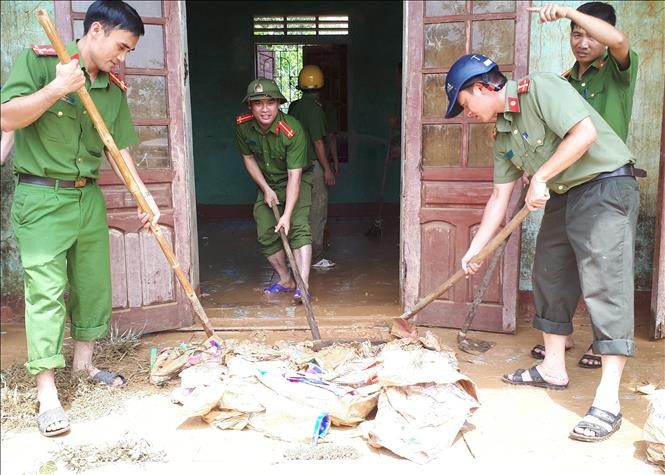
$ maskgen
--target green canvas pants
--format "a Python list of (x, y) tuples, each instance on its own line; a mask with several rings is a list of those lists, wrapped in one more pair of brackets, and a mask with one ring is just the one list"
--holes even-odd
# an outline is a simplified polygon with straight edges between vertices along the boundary
[[(90, 184), (82, 188), (62, 188), (23, 183), (17, 183), (11, 211), (11, 218), (24, 272), (25, 302), (25, 319), (28, 354), (27, 370), (32, 376), (49, 369), (65, 367), (62, 350), (66, 318), (71, 318), (71, 338), (88, 342), (106, 335), (111, 314), (111, 285), (108, 228), (104, 198), (99, 186)], [(67, 284), (71, 287), (66, 306), (64, 297)]]
[[(311, 205), (312, 184), (311, 171), (303, 173), (300, 184), (300, 193), (291, 217), (291, 225), (287, 238), (292, 249), (296, 249), (312, 243), (309, 221), (309, 217)], [(280, 235), (275, 232), (276, 221), (272, 209), (265, 204), (263, 192), (259, 191), (254, 206), (253, 213), (257, 227), (257, 239), (264, 256), (268, 257), (283, 249)], [(286, 186), (277, 188), (273, 188), (278, 198), (280, 204), (278, 206), (280, 213), (283, 213), (286, 196)]]

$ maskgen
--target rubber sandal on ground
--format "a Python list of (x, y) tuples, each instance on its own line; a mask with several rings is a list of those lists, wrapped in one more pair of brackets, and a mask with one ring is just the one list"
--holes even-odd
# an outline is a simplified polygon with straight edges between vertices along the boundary
[[(123, 376), (119, 374), (106, 370), (101, 369), (94, 375), (90, 379), (94, 382), (98, 384), (105, 385), (111, 387), (124, 387), (127, 383), (127, 379)], [(113, 384), (118, 377), (121, 381), (121, 384), (117, 385)]]
[[(52, 437), (66, 433), (70, 431), (70, 427), (69, 420), (63, 408), (62, 407), (58, 407), (46, 411), (37, 417), (37, 422), (40, 433), (46, 437)], [(59, 422), (64, 422), (66, 423), (65, 427), (53, 430), (48, 430), (48, 427)]]
[(310, 266), (313, 268), (320, 269), (329, 269), (337, 265), (336, 264), (336, 263), (330, 260), (323, 258)]
[[(536, 359), (543, 360), (545, 356), (545, 349), (544, 345), (540, 344), (536, 344), (532, 349), (530, 353), (532, 357)], [(567, 347), (566, 346), (565, 351), (569, 351), (572, 347)]]
[[(301, 304), (303, 301), (300, 289), (297, 289), (294, 294), (293, 297), (294, 302)], [(312, 299), (312, 297), (310, 293), (308, 291), (307, 296), (308, 300), (311, 301)]]
[(278, 282), (276, 282), (267, 287), (263, 289), (263, 292), (267, 294), (285, 293), (289, 293), (294, 291), (294, 289), (293, 288), (289, 288), (284, 286)]
[[(562, 390), (567, 388), (568, 384), (556, 384), (547, 382), (540, 374), (535, 366), (527, 370), (519, 369), (510, 375), (506, 374), (501, 379), (508, 384), (537, 387), (554, 390)], [(525, 381), (522, 375), (527, 371), (532, 380), (530, 381)], [(512, 377), (512, 379), (508, 377)]]
[(601, 356), (590, 353), (592, 350), (592, 346), (590, 346), (587, 351), (579, 360), (577, 365), (582, 368), (591, 369), (602, 368), (602, 360)]
[[(587, 442), (597, 442), (605, 440), (615, 433), (620, 428), (622, 420), (622, 412), (615, 415), (607, 411), (591, 406), (585, 417), (590, 416), (605, 424), (600, 424), (583, 420), (580, 421), (570, 433), (569, 437), (575, 440)], [(594, 435), (590, 436), (576, 432), (575, 429), (588, 430), (592, 431)]]

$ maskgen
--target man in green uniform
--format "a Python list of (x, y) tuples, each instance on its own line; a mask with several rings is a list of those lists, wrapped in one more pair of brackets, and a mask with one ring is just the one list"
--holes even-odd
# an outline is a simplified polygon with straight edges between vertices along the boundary
[[(250, 113), (236, 117), (235, 142), (243, 158), (245, 168), (259, 189), (253, 212), (257, 227), (257, 237), (263, 253), (279, 276), (279, 280), (264, 289), (265, 293), (293, 292), (296, 286), (287, 265), (285, 253), (278, 232), (283, 229), (292, 249), (304, 283), (308, 286), (312, 251), (309, 218), (311, 203), (311, 165), (307, 153), (307, 139), (301, 124), (295, 119), (279, 110), (280, 104), (286, 102), (277, 85), (271, 80), (260, 78), (250, 82), (243, 102), (247, 104)], [(277, 204), (282, 217), (276, 222), (272, 209)], [(293, 295), (295, 302), (301, 302), (303, 297), (298, 288)]]
[[(141, 18), (131, 6), (119, 1), (97, 1), (90, 6), (84, 20), (84, 37), (65, 46), (74, 59), (67, 65), (60, 64), (51, 46), (34, 46), (20, 54), (1, 92), (1, 127), (4, 132), (15, 130), (14, 168), (18, 178), (11, 213), (13, 228), (18, 241), (25, 280), (25, 317), (28, 352), (27, 371), (36, 377), (39, 405), (38, 426), (43, 435), (52, 436), (69, 431), (69, 421), (60, 404), (54, 380), (54, 369), (66, 366), (62, 350), (66, 316), (71, 318), (71, 336), (74, 341), (73, 371), (87, 371), (93, 380), (111, 386), (121, 386), (126, 382), (120, 375), (93, 367), (92, 358), (95, 341), (106, 334), (111, 314), (111, 285), (108, 231), (104, 198), (96, 182), (105, 148), (75, 91), (84, 86), (88, 89), (125, 160), (146, 198), (150, 193), (139, 179), (127, 148), (138, 140), (133, 128), (122, 81), (109, 71), (135, 48), (144, 30)], [(159, 212), (152, 198), (148, 199), (157, 222)], [(70, 291), (66, 308), (64, 300), (65, 288), (69, 283)], [(140, 219), (149, 226), (144, 213)]]
[[(596, 110), (625, 143), (632, 112), (632, 106), (639, 61), (637, 53), (631, 49), (629, 42), (625, 35), (615, 27), (616, 15), (613, 6), (602, 2), (588, 2), (575, 9), (566, 6), (550, 4), (528, 9), (539, 14), (541, 23), (566, 19), (571, 19), (570, 45), (576, 61), (572, 68), (562, 74), (569, 82)], [(594, 354), (591, 345), (578, 362), (579, 366), (585, 368), (598, 368), (602, 366), (602, 359)], [(542, 360), (544, 354), (544, 346), (536, 345), (530, 353), (535, 357)], [(566, 342), (566, 348), (572, 348), (574, 344), (571, 333)]]
[(334, 186), (336, 181), (335, 173), (329, 163), (325, 141), (328, 133), (325, 113), (319, 100), (320, 91), (324, 84), (324, 77), (320, 68), (315, 65), (308, 65), (303, 67), (299, 74), (298, 81), (298, 86), (302, 93), (302, 98), (292, 102), (289, 108), (289, 114), (296, 118), (302, 125), (308, 140), (308, 158), (313, 164), (312, 181), (312, 204), (310, 214), (310, 225), (312, 237), (312, 268), (327, 269), (335, 266), (334, 262), (324, 257), (324, 232), (327, 220), (328, 196), (328, 187)]
[(502, 380), (511, 384), (566, 389), (569, 381), (564, 358), (566, 336), (572, 332), (571, 318), (576, 302), (568, 296), (578, 294), (581, 286), (585, 302), (591, 314), (594, 337), (593, 349), (603, 360), (601, 380), (592, 405), (584, 419), (570, 433), (571, 439), (595, 441), (606, 439), (619, 428), (622, 419), (618, 394), (621, 376), (627, 357), (634, 355), (633, 290), (633, 266), (635, 231), (639, 206), (639, 192), (635, 178), (634, 158), (623, 142), (594, 109), (561, 77), (547, 73), (534, 74), (520, 81), (507, 81), (494, 61), (480, 54), (464, 55), (454, 63), (445, 79), (449, 103), (446, 118), (454, 117), (464, 110), (468, 117), (483, 122), (496, 121), (496, 140), (494, 146), (494, 190), (486, 206), (479, 228), (462, 260), (462, 266), (469, 275), (475, 273), (480, 265), (468, 262), (489, 240), (502, 223), (514, 185), (525, 172), (531, 178), (525, 201), (530, 209), (546, 208), (537, 241), (533, 273), (535, 308), (534, 326), (543, 331), (546, 353), (542, 364), (504, 376)]

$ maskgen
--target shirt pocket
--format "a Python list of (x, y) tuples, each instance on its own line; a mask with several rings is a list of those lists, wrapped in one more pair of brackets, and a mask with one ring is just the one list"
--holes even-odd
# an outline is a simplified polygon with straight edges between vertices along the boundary
[(543, 124), (539, 122), (529, 126), (527, 131), (523, 135), (525, 143), (525, 148), (529, 151), (533, 153), (539, 153), (543, 148), (545, 141), (545, 134), (546, 136), (545, 128)]
[(54, 142), (69, 144), (78, 140), (80, 132), (80, 125), (76, 106), (69, 104), (63, 100), (58, 100), (55, 104), (50, 107), (37, 122), (38, 134)]

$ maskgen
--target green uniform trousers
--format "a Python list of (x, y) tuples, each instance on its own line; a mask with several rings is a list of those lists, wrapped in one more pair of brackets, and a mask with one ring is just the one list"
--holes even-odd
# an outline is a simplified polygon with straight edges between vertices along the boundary
[[(25, 300), (25, 318), (28, 353), (27, 371), (35, 375), (47, 370), (66, 366), (62, 351), (66, 317), (71, 317), (70, 335), (73, 339), (83, 341), (96, 340), (106, 334), (111, 314), (111, 285), (108, 228), (104, 198), (99, 186), (89, 184), (82, 188), (61, 188), (22, 183), (17, 184), (11, 211), (12, 224), (18, 243), (24, 274)], [(70, 287), (69, 297), (65, 306), (65, 290), (68, 283)]]
[[(292, 214), (290, 229), (288, 235), (288, 242), (292, 249), (296, 249), (312, 243), (309, 221), (309, 217), (311, 205), (312, 183), (311, 170), (302, 174), (299, 197)], [(264, 256), (268, 257), (282, 250), (281, 238), (275, 231), (276, 221), (272, 209), (265, 204), (263, 192), (259, 191), (254, 207), (253, 213), (257, 226), (257, 238)], [(286, 197), (286, 186), (273, 188), (280, 203), (278, 207), (283, 214)]]
[(573, 333), (572, 319), (581, 294), (591, 316), (594, 336), (593, 351), (597, 354), (632, 356), (634, 352), (634, 258), (636, 227), (640, 201), (638, 185), (634, 177), (612, 177), (586, 183), (560, 195), (553, 193), (547, 203), (537, 240), (533, 272), (533, 281), (536, 316), (533, 323), (535, 328), (551, 334), (566, 335)]
[(310, 217), (310, 224), (312, 239), (312, 262), (316, 263), (323, 257), (324, 249), (324, 233), (327, 220), (328, 210), (328, 189), (325, 183), (324, 172), (322, 167), (318, 161), (313, 163), (312, 180), (312, 191)]

